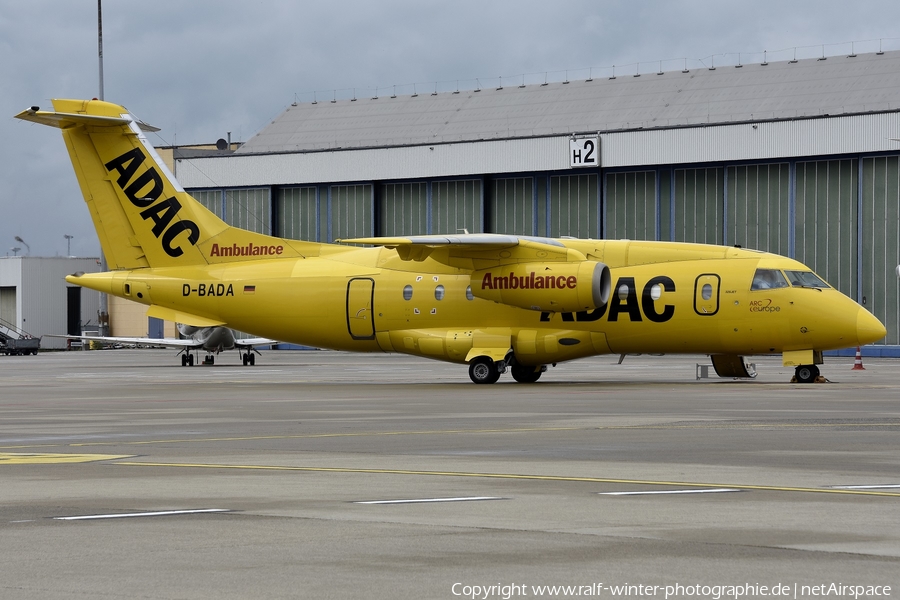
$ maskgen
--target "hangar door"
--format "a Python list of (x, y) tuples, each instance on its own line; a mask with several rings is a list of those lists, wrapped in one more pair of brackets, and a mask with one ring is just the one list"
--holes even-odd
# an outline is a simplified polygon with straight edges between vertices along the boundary
[(813, 269), (831, 285), (852, 298), (857, 298), (857, 246), (858, 164), (856, 160), (797, 162), (796, 169), (795, 248), (793, 257)]
[(461, 233), (463, 229), (471, 233), (483, 233), (483, 208), (482, 185), (480, 180), (454, 180), (452, 181), (437, 181), (432, 183), (431, 229), (430, 233), (439, 234), (448, 234)]
[(336, 185), (329, 188), (329, 232), (328, 242), (338, 239), (344, 239), (358, 237), (369, 237), (374, 235), (374, 211), (373, 188), (372, 184), (360, 184), (358, 185)]
[(598, 177), (595, 173), (584, 175), (550, 176), (548, 206), (550, 230), (549, 237), (569, 236), (573, 237), (595, 239), (599, 238), (599, 200)]
[(489, 228), (491, 232), (496, 233), (516, 235), (535, 235), (536, 219), (535, 208), (536, 200), (534, 192), (534, 180), (531, 176), (524, 178), (511, 178), (497, 179), (493, 181), (491, 200), (488, 214), (490, 219)]
[[(656, 171), (640, 171), (638, 172), (610, 173), (606, 175), (605, 238), (610, 239), (657, 240), (657, 207), (656, 192), (657, 188)], [(663, 239), (667, 239), (669, 234), (668, 227), (665, 227)]]
[(727, 167), (727, 243), (788, 256), (789, 252), (790, 226), (790, 167), (787, 163)]
[(423, 182), (410, 183), (381, 184), (380, 205), (378, 234), (385, 236), (421, 235), (429, 233), (427, 216), (428, 204), (427, 184)]
[(673, 201), (675, 205), (674, 241), (713, 244), (722, 244), (724, 237), (723, 227), (724, 195), (724, 168), (697, 168), (695, 169), (678, 169), (674, 171)]
[(17, 325), (16, 286), (2, 286), (0, 289), (0, 320), (13, 325)]
[(278, 198), (276, 203), (278, 224), (277, 235), (285, 238), (312, 241), (319, 241), (318, 228), (319, 218), (317, 188), (308, 186), (300, 187), (283, 188), (278, 191)]
[(894, 271), (900, 263), (900, 156), (863, 159), (862, 205), (862, 254), (861, 297), (857, 299), (882, 320), (888, 332), (884, 344), (900, 345), (900, 280)]

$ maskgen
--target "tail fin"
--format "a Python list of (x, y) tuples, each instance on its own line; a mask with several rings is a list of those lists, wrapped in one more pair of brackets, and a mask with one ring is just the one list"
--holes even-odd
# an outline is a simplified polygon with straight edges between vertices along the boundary
[(232, 261), (308, 255), (320, 245), (307, 242), (291, 242), (229, 226), (184, 191), (143, 134), (138, 121), (121, 106), (97, 100), (53, 100), (55, 112), (41, 111), (36, 107), (17, 114), (17, 118), (61, 128), (85, 200), (88, 206), (110, 269), (201, 265)]

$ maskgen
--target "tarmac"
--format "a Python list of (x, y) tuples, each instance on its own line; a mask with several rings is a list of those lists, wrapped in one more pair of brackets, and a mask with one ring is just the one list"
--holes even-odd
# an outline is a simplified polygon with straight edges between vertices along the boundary
[(595, 357), (552, 367), (536, 384), (518, 384), (507, 374), (495, 385), (474, 385), (464, 367), (397, 355), (358, 355), (320, 351), (264, 351), (253, 367), (242, 367), (238, 352), (220, 355), (213, 366), (181, 367), (174, 351), (123, 349), (0, 358), (0, 598), (486, 598), (613, 596), (672, 598), (820, 597), (897, 597), (900, 587), (900, 360), (865, 358), (863, 370), (852, 370), (853, 358), (827, 359), (821, 370), (828, 383), (797, 385), (778, 357), (753, 358), (759, 375), (754, 380), (697, 379), (697, 364), (710, 364), (706, 356)]

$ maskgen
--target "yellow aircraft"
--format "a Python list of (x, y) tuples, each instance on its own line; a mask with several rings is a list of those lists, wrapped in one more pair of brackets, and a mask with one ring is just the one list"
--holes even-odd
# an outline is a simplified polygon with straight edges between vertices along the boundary
[(823, 351), (867, 344), (883, 338), (887, 331), (878, 319), (795, 260), (768, 253), (731, 247), (668, 242), (561, 239), (489, 234), (351, 239), (329, 244), (276, 238), (228, 226), (183, 190), (142, 133), (142, 124), (121, 106), (96, 100), (53, 100), (53, 112), (33, 107), (15, 116), (21, 119), (60, 128), (111, 272), (67, 276), (68, 282), (149, 305), (148, 315), (200, 327), (224, 326), (292, 343), (350, 351), (396, 352), (467, 364), (474, 383), (494, 383), (507, 369), (518, 382), (536, 382), (548, 365), (597, 354), (662, 353), (709, 353), (719, 376), (749, 376), (742, 356), (781, 353), (784, 366), (795, 366), (797, 381), (814, 382)]

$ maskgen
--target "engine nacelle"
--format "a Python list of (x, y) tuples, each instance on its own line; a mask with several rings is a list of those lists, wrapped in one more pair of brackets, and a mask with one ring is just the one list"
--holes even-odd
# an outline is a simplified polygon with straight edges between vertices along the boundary
[(471, 274), (471, 285), (473, 296), (530, 310), (556, 312), (575, 312), (595, 309), (604, 306), (609, 298), (611, 285), (610, 270), (605, 264), (594, 261), (572, 262), (528, 263), (504, 266), (476, 271)]

